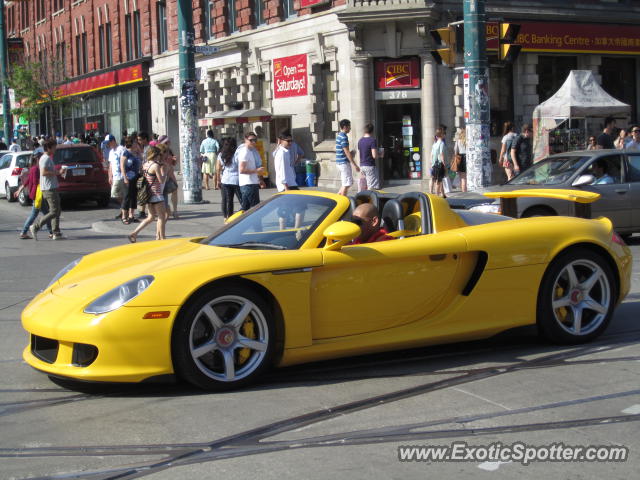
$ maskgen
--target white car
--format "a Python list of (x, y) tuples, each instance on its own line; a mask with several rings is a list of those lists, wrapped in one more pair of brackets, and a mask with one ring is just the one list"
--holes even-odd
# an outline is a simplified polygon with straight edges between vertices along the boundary
[(0, 187), (0, 195), (4, 195), (9, 202), (15, 202), (14, 194), (20, 186), (20, 178), (24, 171), (29, 169), (32, 156), (32, 151), (12, 152), (8, 152), (0, 151)]

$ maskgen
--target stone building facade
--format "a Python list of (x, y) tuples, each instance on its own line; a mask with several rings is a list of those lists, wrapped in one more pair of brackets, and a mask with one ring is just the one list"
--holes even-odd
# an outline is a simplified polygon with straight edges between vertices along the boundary
[[(214, 127), (217, 138), (261, 127), (268, 144), (280, 129), (289, 127), (307, 157), (321, 163), (321, 182), (327, 186), (337, 186), (334, 158), (334, 140), (340, 118), (352, 120), (351, 144), (354, 148), (366, 123), (373, 122), (383, 158), (378, 166), (385, 183), (424, 181), (428, 176), (430, 150), (435, 129), (440, 123), (449, 127), (449, 139), (455, 128), (464, 124), (463, 61), (452, 68), (435, 64), (429, 52), (434, 46), (428, 31), (462, 19), (462, 0), (193, 0), (195, 44), (216, 47), (215, 54), (196, 54), (200, 120), (227, 117), (239, 112), (268, 112), (270, 122), (223, 123)], [(45, 15), (21, 6), (28, 2), (6, 2), (11, 35), (25, 38), (25, 56), (36, 60), (43, 50), (54, 56), (62, 41), (71, 83), (140, 65), (141, 79), (129, 84), (117, 84), (91, 93), (74, 93), (83, 97), (82, 122), (90, 124), (102, 114), (104, 130), (146, 129), (178, 139), (178, 37), (176, 0), (36, 0), (33, 4), (44, 4)], [(632, 106), (632, 118), (618, 122), (636, 121), (639, 106), (640, 3), (630, 0), (585, 0), (560, 3), (556, 1), (493, 0), (486, 5), (493, 147), (498, 150), (502, 122), (509, 120), (519, 125), (530, 122), (533, 109), (557, 90), (571, 69), (591, 69), (607, 92)], [(495, 56), (497, 21), (520, 23), (523, 50), (513, 65), (500, 64)], [(106, 54), (100, 42), (100, 27), (111, 23), (111, 61), (100, 61)], [(125, 92), (134, 88), (137, 93), (135, 106), (131, 94), (124, 114)], [(113, 94), (120, 95), (120, 104), (103, 100), (91, 100)], [(76, 58), (87, 50), (86, 69)], [(599, 128), (599, 119), (593, 119), (592, 128)], [(119, 104), (120, 118), (112, 109)]]

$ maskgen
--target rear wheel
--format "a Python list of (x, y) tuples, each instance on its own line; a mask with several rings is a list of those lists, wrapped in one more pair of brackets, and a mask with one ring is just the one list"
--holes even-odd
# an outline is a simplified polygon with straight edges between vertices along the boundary
[(228, 390), (244, 386), (256, 380), (264, 370), (270, 366), (275, 348), (275, 330), (270, 308), (263, 298), (242, 284), (209, 288), (188, 302), (177, 318), (172, 333), (172, 354), (175, 371), (183, 379), (202, 389), (216, 391)]
[(98, 207), (103, 208), (108, 207), (110, 202), (110, 196), (104, 196), (102, 197), (101, 197), (96, 200), (97, 202)]
[(18, 198), (19, 203), (23, 206), (30, 206), (32, 202), (31, 203), (31, 199), (30, 199), (26, 188), (23, 188), (20, 192)]
[(15, 202), (16, 200), (13, 196), (13, 188), (12, 190), (8, 183), (9, 182), (5, 183), (5, 192), (6, 198), (8, 202)]
[(586, 248), (576, 248), (560, 255), (552, 262), (543, 278), (538, 297), (537, 322), (540, 331), (546, 338), (555, 343), (568, 344), (583, 343), (599, 336), (606, 328), (611, 319), (616, 300), (616, 290), (614, 276), (610, 266), (602, 256)]

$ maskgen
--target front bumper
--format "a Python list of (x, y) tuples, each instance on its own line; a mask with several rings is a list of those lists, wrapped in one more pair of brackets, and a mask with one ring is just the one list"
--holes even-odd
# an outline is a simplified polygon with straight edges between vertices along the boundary
[[(115, 382), (140, 382), (151, 377), (173, 373), (171, 354), (171, 332), (174, 319), (179, 307), (173, 306), (138, 307), (123, 307), (103, 315), (90, 315), (77, 310), (77, 303), (46, 293), (35, 298), (22, 313), (22, 325), (31, 336), (30, 344), (23, 350), (23, 358), (31, 366), (50, 375), (86, 381)], [(145, 314), (158, 311), (169, 311), (168, 318), (156, 319), (144, 319)]]

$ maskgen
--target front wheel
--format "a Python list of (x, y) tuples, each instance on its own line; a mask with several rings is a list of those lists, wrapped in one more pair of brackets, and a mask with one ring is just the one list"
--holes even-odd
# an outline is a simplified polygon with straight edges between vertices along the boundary
[(270, 366), (275, 348), (275, 330), (270, 308), (263, 298), (244, 285), (216, 287), (204, 291), (189, 302), (183, 309), (176, 320), (172, 334), (172, 353), (174, 368), (179, 377), (200, 388), (213, 391), (222, 391), (241, 387), (253, 382)]
[(543, 336), (555, 343), (566, 344), (574, 344), (586, 342), (599, 336), (606, 328), (611, 319), (616, 301), (616, 287), (613, 273), (610, 266), (602, 256), (588, 249), (576, 248), (560, 255), (549, 266), (543, 278), (538, 297), (537, 316), (538, 327)]

